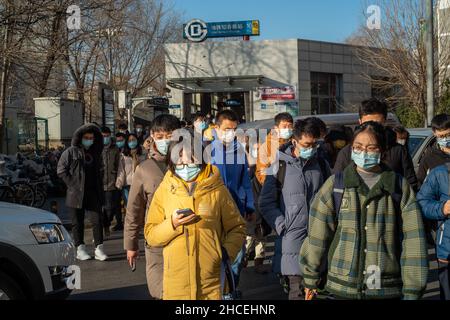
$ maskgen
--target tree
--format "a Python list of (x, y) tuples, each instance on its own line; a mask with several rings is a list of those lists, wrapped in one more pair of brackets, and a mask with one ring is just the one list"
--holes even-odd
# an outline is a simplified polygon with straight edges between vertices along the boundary
[[(356, 33), (346, 40), (349, 43), (361, 45), (355, 52), (363, 63), (369, 66), (371, 70), (375, 70), (384, 76), (378, 77), (370, 77), (368, 73), (364, 75), (371, 84), (380, 91), (389, 93), (386, 99), (394, 106), (409, 106), (420, 115), (426, 115), (427, 105), (427, 94), (426, 53), (423, 39), (424, 33), (425, 2), (420, 0), (380, 0), (369, 2), (380, 6), (382, 13), (381, 30), (371, 30), (364, 25), (360, 27)], [(450, 64), (449, 54), (444, 50), (436, 50), (436, 65), (435, 70), (436, 88), (436, 96), (441, 92), (443, 83), (438, 81), (439, 77), (446, 79), (447, 68), (441, 68)], [(442, 41), (449, 41), (439, 37), (435, 31), (434, 47), (438, 49), (438, 43), (442, 46)], [(425, 116), (424, 123), (427, 120)]]

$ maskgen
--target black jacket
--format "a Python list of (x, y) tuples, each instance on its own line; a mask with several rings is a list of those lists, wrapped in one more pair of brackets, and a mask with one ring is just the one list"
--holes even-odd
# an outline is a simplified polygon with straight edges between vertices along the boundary
[(120, 161), (121, 157), (119, 148), (113, 143), (111, 141), (110, 145), (103, 147), (102, 157), (104, 169), (103, 180), (103, 191), (112, 191), (117, 190), (116, 186), (116, 182), (118, 171)]
[(430, 171), (435, 168), (450, 162), (450, 156), (442, 151), (439, 146), (435, 142), (435, 144), (431, 146), (425, 151), (420, 163), (417, 176), (420, 186), (424, 183), (425, 179)]
[(89, 150), (93, 157), (95, 169), (95, 172), (98, 172), (98, 176), (94, 179), (97, 183), (93, 186), (98, 196), (98, 201), (97, 203), (100, 208), (103, 203), (103, 166), (101, 156), (103, 148), (103, 138), (100, 129), (94, 124), (86, 124), (76, 130), (72, 139), (72, 145), (63, 152), (57, 166), (57, 174), (65, 183), (67, 187), (66, 202), (66, 206), (71, 208), (82, 209), (85, 195), (85, 174), (84, 169), (85, 153), (81, 143), (82, 137), (87, 131), (94, 131), (94, 144)]
[[(392, 130), (388, 129), (387, 132), (387, 143), (388, 149), (385, 154), (382, 162), (388, 166), (392, 170), (405, 178), (416, 192), (418, 191), (418, 183), (413, 164), (412, 159), (406, 147), (396, 143), (392, 135)], [(337, 157), (333, 172), (334, 174), (338, 172), (342, 172), (351, 162), (352, 145), (348, 145), (340, 151)]]

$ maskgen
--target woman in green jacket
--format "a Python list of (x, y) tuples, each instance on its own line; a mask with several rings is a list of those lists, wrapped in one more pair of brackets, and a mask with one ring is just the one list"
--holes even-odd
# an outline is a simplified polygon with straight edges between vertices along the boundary
[(352, 163), (344, 171), (333, 176), (325, 183), (315, 198), (310, 211), (308, 236), (300, 252), (300, 262), (306, 285), (306, 299), (317, 294), (317, 284), (325, 276), (321, 268), (326, 260), (328, 266), (326, 289), (338, 299), (420, 299), (426, 287), (428, 269), (426, 240), (420, 211), (413, 190), (407, 181), (381, 163), (386, 148), (384, 127), (374, 122), (367, 122), (356, 131), (352, 144)]

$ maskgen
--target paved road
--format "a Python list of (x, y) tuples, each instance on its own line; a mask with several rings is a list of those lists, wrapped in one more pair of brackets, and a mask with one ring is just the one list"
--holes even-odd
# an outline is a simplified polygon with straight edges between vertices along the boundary
[[(144, 300), (149, 299), (146, 283), (145, 274), (145, 259), (141, 251), (142, 258), (138, 260), (136, 272), (132, 273), (127, 265), (125, 252), (122, 248), (123, 244), (122, 236), (122, 232), (115, 232), (105, 242), (105, 250), (111, 259), (105, 262), (101, 262), (93, 260), (84, 262), (79, 262), (81, 269), (81, 290), (75, 290), (68, 299), (75, 300)], [(283, 291), (276, 276), (270, 273), (265, 275), (255, 274), (253, 266), (253, 262), (251, 260), (248, 267), (242, 271), (240, 289), (243, 293), (244, 299), (251, 300), (286, 300), (287, 296)], [(439, 299), (439, 289), (434, 250), (430, 250), (431, 268), (429, 275), (429, 283), (424, 299)], [(63, 200), (59, 198), (59, 214), (63, 222), (69, 222), (70, 220), (65, 209)], [(91, 230), (86, 230), (86, 242), (88, 249), (93, 254), (92, 234)], [(267, 250), (268, 257), (265, 263), (270, 265), (270, 257), (273, 251), (273, 243), (269, 243)], [(143, 240), (141, 240), (141, 248), (143, 248)]]

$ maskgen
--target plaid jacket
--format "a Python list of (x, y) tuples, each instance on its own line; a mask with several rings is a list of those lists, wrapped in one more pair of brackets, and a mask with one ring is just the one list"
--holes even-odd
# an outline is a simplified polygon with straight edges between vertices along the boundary
[(383, 172), (378, 183), (370, 190), (359, 176), (354, 165), (351, 165), (344, 170), (344, 184), (345, 188), (337, 223), (333, 198), (334, 175), (327, 181), (314, 199), (310, 212), (308, 236), (303, 245), (300, 254), (300, 262), (307, 288), (314, 289), (320, 277), (321, 263), (326, 258), (328, 262), (327, 291), (337, 296), (352, 299), (386, 299), (391, 298), (420, 299), (426, 287), (428, 270), (427, 249), (422, 218), (414, 193), (408, 182), (404, 178), (402, 185), (401, 213), (397, 215), (391, 195), (395, 192), (396, 173), (387, 169)]

